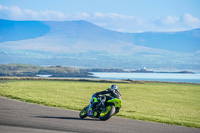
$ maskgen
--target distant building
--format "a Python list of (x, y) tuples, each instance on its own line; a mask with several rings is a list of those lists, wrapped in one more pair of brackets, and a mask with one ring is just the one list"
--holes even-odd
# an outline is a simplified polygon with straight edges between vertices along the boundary
[(138, 69), (134, 71), (130, 71), (132, 72), (141, 73), (154, 73), (154, 71), (148, 71), (145, 66), (144, 68)]

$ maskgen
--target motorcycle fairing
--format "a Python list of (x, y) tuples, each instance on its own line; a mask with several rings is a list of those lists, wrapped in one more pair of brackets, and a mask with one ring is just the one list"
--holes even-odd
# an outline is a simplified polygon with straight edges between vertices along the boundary
[(107, 101), (109, 103), (114, 103), (115, 107), (121, 107), (122, 105), (122, 103), (121, 99), (115, 98), (112, 99)]

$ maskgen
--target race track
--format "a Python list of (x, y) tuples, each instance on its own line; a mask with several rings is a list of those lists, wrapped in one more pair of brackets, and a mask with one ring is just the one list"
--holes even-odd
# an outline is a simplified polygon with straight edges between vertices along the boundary
[(107, 121), (100, 121), (97, 119), (93, 119), (87, 118), (83, 120), (79, 118), (79, 112), (49, 107), (33, 104), (21, 102), (15, 100), (11, 100), (6, 98), (0, 97), (0, 133), (58, 133), (70, 132), (74, 133), (76, 132), (87, 133), (106, 133), (110, 132), (117, 133), (200, 133), (200, 129), (163, 124), (133, 120), (121, 118), (113, 117)]

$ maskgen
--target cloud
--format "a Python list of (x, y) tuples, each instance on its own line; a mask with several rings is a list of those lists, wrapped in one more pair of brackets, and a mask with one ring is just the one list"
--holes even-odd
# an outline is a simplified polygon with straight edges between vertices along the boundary
[(167, 16), (167, 17), (162, 19), (161, 22), (166, 25), (171, 25), (176, 23), (180, 20), (179, 19), (178, 17), (171, 16)]
[(157, 18), (153, 23), (155, 23), (157, 28), (159, 29), (157, 30), (163, 31), (167, 31), (168, 28), (168, 31), (180, 31), (189, 30), (197, 28), (200, 28), (200, 22), (198, 18), (194, 17), (190, 14), (185, 14), (179, 17), (173, 16), (169, 16), (161, 18)]
[(132, 16), (123, 15), (115, 13), (110, 13), (104, 14), (99, 12), (95, 12), (95, 14), (94, 12), (92, 16), (97, 19), (102, 19), (102, 18), (106, 19), (104, 18), (111, 19), (120, 19), (124, 20), (127, 19), (128, 20), (133, 19), (136, 17)]
[(198, 18), (194, 17), (190, 14), (185, 14), (179, 17), (175, 16), (173, 16), (159, 17), (155, 19), (154, 18), (150, 19), (143, 19), (133, 16), (124, 15), (115, 13), (107, 13), (95, 12), (90, 14), (86, 13), (77, 13), (69, 15), (69, 17), (66, 17), (66, 20), (85, 20), (108, 29), (114, 30), (122, 32), (141, 32), (150, 31), (163, 32), (167, 32), (180, 31), (189, 30), (200, 27), (200, 22)]
[(190, 14), (186, 14), (182, 16), (181, 20), (187, 25), (197, 27), (195, 26), (199, 26), (200, 22), (199, 19), (194, 17)]
[(23, 9), (17, 6), (12, 6), (8, 7), (0, 5), (0, 18), (2, 19), (19, 20), (55, 20), (59, 21), (64, 20), (66, 19), (66, 15), (61, 12), (55, 11), (48, 11), (38, 12), (28, 9)]
[(108, 29), (114, 30), (122, 32), (139, 32), (152, 31), (163, 32), (180, 31), (189, 30), (200, 27), (200, 20), (197, 18), (188, 13), (181, 16), (174, 16), (170, 15), (165, 17), (161, 17), (148, 19), (143, 19), (133, 16), (114, 13), (103, 13), (99, 12), (89, 13), (82, 12), (74, 13), (68, 13), (68, 14), (57, 11), (46, 11), (38, 12), (33, 10), (27, 9), (23, 9), (17, 6), (8, 6), (10, 7), (0, 5), (0, 18), (2, 19), (15, 20), (30, 20), (51, 21), (58, 21), (79, 20), (85, 20)]

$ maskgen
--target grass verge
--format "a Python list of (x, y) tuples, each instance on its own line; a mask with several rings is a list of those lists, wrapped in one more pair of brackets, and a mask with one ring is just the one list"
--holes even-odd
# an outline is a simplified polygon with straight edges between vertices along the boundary
[[(121, 117), (155, 122), (192, 127), (200, 128), (200, 85), (190, 84), (179, 84), (157, 83), (153, 83), (149, 82), (144, 84), (134, 83), (116, 83), (119, 87), (122, 97), (123, 106), (117, 116)], [(111, 83), (80, 81), (60, 81), (38, 80), (18, 80), (11, 82), (4, 82), (7, 80), (3, 80), (0, 84), (0, 96), (2, 96), (26, 102), (35, 103), (50, 106), (80, 111), (84, 106), (88, 105), (92, 94), (96, 92), (104, 90), (110, 87)]]

